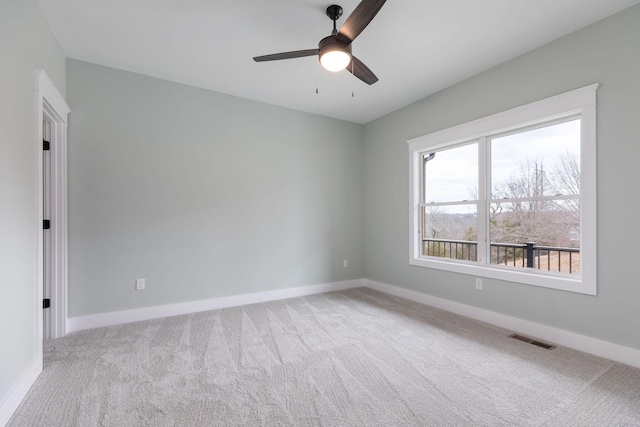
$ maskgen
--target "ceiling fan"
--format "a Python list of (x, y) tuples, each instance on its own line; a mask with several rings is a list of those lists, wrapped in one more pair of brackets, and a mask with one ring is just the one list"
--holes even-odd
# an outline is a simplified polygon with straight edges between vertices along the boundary
[(370, 85), (379, 80), (368, 67), (352, 54), (351, 44), (373, 19), (387, 0), (362, 0), (346, 20), (338, 32), (335, 22), (342, 16), (343, 8), (337, 5), (331, 5), (326, 10), (326, 14), (333, 22), (333, 30), (331, 35), (320, 40), (318, 48), (312, 49), (286, 52), (254, 57), (253, 59), (258, 62), (288, 59), (318, 55), (320, 63), (329, 71), (339, 71), (346, 69), (362, 81)]

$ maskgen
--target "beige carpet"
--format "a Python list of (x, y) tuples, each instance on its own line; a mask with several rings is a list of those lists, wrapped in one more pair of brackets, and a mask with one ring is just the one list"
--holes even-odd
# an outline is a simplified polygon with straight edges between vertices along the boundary
[(8, 426), (463, 426), (640, 426), (640, 370), (562, 347), (547, 350), (509, 338), (509, 331), (360, 287), (352, 290), (225, 309), (74, 333), (45, 343), (45, 369)]

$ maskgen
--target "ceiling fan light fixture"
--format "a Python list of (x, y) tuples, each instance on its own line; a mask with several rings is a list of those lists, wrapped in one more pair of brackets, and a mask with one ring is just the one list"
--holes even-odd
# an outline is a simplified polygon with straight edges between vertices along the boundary
[(320, 57), (320, 61), (323, 67), (329, 71), (335, 72), (340, 71), (345, 69), (351, 60), (351, 58), (349, 54), (343, 51), (337, 50), (326, 52)]
[(322, 40), (319, 44), (319, 59), (323, 67), (329, 71), (335, 72), (343, 70), (348, 66), (351, 61), (351, 46), (344, 43), (338, 40), (335, 37), (331, 36)]

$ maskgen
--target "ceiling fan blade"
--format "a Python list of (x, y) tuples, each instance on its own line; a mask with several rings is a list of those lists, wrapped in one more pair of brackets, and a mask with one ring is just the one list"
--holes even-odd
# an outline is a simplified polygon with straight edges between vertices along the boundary
[(367, 66), (354, 56), (352, 56), (352, 63), (349, 64), (346, 69), (354, 75), (365, 83), (371, 85), (377, 82), (378, 78), (376, 76)]
[(343, 24), (336, 38), (345, 43), (349, 44), (362, 32), (373, 19), (385, 3), (387, 0), (362, 0)]
[(254, 57), (254, 61), (259, 62), (278, 60), (290, 59), (309, 56), (318, 55), (320, 49), (312, 49), (286, 52), (267, 55), (262, 56)]

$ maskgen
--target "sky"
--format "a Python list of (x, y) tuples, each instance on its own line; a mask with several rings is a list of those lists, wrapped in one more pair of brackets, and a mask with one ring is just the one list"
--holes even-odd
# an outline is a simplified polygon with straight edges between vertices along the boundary
[[(491, 144), (492, 184), (503, 182), (519, 172), (522, 164), (537, 162), (543, 164), (546, 171), (566, 153), (572, 153), (579, 158), (580, 150), (580, 120), (571, 121), (502, 137), (493, 138)], [(426, 202), (446, 202), (472, 200), (477, 193), (478, 183), (478, 143), (474, 143), (443, 151), (437, 152), (435, 158), (428, 162), (426, 168), (427, 195)], [(456, 211), (461, 211), (459, 206)]]

